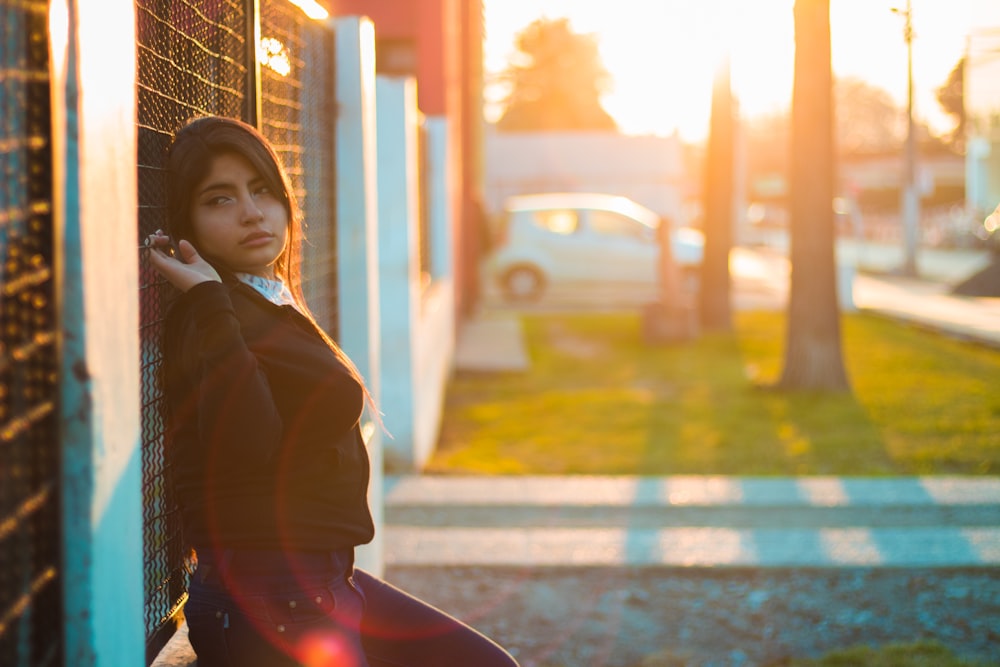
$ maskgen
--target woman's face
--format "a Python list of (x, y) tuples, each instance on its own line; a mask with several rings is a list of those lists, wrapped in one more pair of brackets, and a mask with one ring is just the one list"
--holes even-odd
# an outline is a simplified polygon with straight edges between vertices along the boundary
[(208, 174), (204, 180), (196, 186), (192, 201), (191, 219), (194, 236), (193, 242), (200, 253), (220, 262), (233, 271), (252, 274), (275, 279), (274, 265), (284, 252), (288, 234), (288, 216), (279, 193), (272, 191), (261, 176), (246, 159), (236, 153), (226, 153), (214, 157)]

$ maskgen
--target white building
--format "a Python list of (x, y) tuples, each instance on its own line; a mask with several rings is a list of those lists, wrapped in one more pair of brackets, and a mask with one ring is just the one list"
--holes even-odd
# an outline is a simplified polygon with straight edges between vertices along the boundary
[(488, 212), (494, 215), (501, 211), (504, 199), (510, 195), (552, 192), (597, 192), (627, 196), (678, 224), (687, 223), (682, 196), (685, 179), (682, 145), (679, 136), (627, 136), (612, 132), (542, 132), (502, 133), (494, 130), (487, 133), (485, 140), (485, 205)]

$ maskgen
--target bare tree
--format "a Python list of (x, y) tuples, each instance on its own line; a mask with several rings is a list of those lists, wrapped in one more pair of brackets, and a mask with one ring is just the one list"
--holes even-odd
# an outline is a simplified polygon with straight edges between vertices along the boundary
[(833, 95), (830, 36), (829, 0), (796, 0), (794, 6), (795, 54), (791, 133), (790, 206), (791, 257), (792, 269), (784, 365), (779, 388), (849, 392), (849, 385), (843, 361), (839, 312), (836, 289), (836, 269), (834, 249), (834, 221), (832, 207), (835, 169)]
[(699, 314), (703, 329), (711, 331), (727, 331), (731, 329), (729, 254), (731, 249), (733, 236), (734, 158), (734, 118), (728, 59), (717, 73), (714, 84), (705, 169), (704, 206), (704, 221), (705, 245), (701, 270), (699, 297)]

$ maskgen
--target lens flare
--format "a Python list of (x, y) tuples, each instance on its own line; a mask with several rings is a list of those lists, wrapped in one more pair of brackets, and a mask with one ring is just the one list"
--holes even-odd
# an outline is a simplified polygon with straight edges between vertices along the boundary
[(300, 639), (294, 652), (297, 660), (305, 667), (357, 667), (361, 662), (350, 642), (345, 639), (341, 634), (327, 631), (307, 634)]

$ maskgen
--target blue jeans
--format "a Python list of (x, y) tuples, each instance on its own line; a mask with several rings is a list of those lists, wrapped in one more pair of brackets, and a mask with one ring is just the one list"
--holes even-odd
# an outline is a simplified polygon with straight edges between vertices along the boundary
[(293, 555), (291, 564), (285, 554), (229, 554), (211, 563), (199, 557), (199, 568), (193, 576), (185, 609), (191, 643), (201, 667), (515, 667), (517, 662), (502, 648), (472, 628), (432, 606), (355, 567), (350, 550), (328, 554)]

